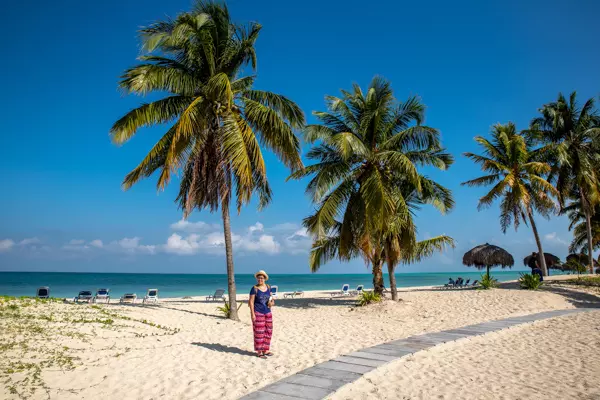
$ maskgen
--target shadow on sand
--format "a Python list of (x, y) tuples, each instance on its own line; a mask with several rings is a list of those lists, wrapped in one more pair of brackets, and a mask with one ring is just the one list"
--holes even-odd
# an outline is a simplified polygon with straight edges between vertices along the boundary
[(357, 296), (349, 296), (351, 297), (324, 298), (291, 299), (281, 300), (276, 301), (276, 307), (295, 309), (301, 309), (314, 308), (320, 306), (347, 307), (353, 307), (357, 305)]
[(215, 315), (216, 314), (211, 314), (183, 309), (171, 307), (165, 307), (167, 306), (160, 304), (160, 308), (172, 310), (187, 313), (205, 316), (217, 319), (227, 319), (223, 316)]
[(600, 308), (600, 297), (592, 294), (568, 288), (563, 287), (559, 287), (552, 285), (544, 285), (544, 291), (546, 291), (557, 294), (562, 296), (570, 303), (577, 308)]
[(197, 346), (205, 348), (213, 351), (250, 356), (254, 356), (257, 355), (253, 352), (235, 347), (228, 346), (220, 344), (214, 343), (208, 343), (194, 342), (190, 344)]

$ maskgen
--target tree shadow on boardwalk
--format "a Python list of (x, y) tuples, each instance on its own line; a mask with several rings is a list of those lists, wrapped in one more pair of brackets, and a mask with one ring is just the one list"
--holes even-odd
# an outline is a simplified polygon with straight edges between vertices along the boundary
[(246, 350), (235, 347), (229, 346), (224, 345), (216, 343), (208, 343), (194, 342), (190, 344), (197, 346), (205, 348), (213, 351), (250, 356), (255, 356), (256, 353)]

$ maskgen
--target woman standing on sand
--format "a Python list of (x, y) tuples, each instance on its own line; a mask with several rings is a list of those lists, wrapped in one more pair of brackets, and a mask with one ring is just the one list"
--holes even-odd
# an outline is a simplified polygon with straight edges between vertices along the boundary
[(258, 283), (250, 290), (249, 305), (253, 327), (254, 339), (254, 348), (259, 358), (266, 358), (273, 355), (270, 351), (270, 344), (273, 326), (271, 308), (275, 304), (271, 294), (271, 287), (265, 283), (269, 278), (265, 271), (261, 270), (254, 275)]

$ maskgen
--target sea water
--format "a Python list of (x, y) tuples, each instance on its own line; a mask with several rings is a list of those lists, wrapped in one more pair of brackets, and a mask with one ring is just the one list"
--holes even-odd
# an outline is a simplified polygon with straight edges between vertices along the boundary
[[(139, 296), (144, 295), (149, 288), (158, 288), (160, 297), (204, 296), (214, 293), (217, 288), (227, 289), (227, 276), (223, 274), (170, 274), (92, 273), (30, 272), (0, 272), (0, 295), (19, 296), (34, 296), (38, 287), (49, 285), (52, 297), (70, 298), (76, 296), (80, 290), (91, 290), (94, 294), (97, 288), (108, 288), (112, 297), (116, 298), (125, 293), (135, 293)], [(299, 290), (339, 290), (343, 284), (348, 284), (353, 288), (360, 284), (364, 285), (366, 289), (372, 288), (372, 275), (368, 274), (271, 274), (268, 284), (278, 286), (280, 292)], [(449, 278), (461, 277), (472, 282), (481, 277), (481, 272), (472, 272), (422, 273), (396, 273), (397, 287), (429, 286), (446, 284)], [(248, 293), (255, 282), (254, 276), (249, 274), (240, 274), (235, 277), (238, 294)], [(521, 271), (492, 271), (492, 275), (500, 281), (517, 280)], [(387, 286), (389, 286), (387, 274), (383, 276)]]

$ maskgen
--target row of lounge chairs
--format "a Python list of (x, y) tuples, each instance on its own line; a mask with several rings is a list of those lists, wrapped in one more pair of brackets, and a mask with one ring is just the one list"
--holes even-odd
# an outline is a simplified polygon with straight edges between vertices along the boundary
[[(225, 289), (217, 289), (214, 294), (206, 297), (206, 301), (226, 301), (225, 293)], [(283, 294), (283, 297), (285, 298), (304, 297), (304, 291), (300, 290), (295, 290), (295, 291)], [(274, 284), (271, 288), (271, 296), (278, 298), (278, 286)]]
[[(147, 294), (143, 297), (142, 302), (143, 304), (150, 303), (158, 303), (158, 289), (148, 289)], [(121, 297), (119, 302), (122, 304), (127, 303), (135, 303), (137, 299), (137, 295), (134, 293), (126, 293)]]
[(445, 289), (453, 289), (472, 288), (477, 287), (479, 282), (478, 280), (473, 281), (472, 285), (469, 278), (465, 282), (464, 279), (459, 277), (456, 281), (451, 278), (449, 278), (449, 282), (448, 283), (441, 286), (438, 288)]
[[(80, 291), (77, 296), (74, 297), (73, 301), (77, 303), (81, 302), (96, 303), (101, 302), (110, 303), (110, 289), (102, 288), (97, 290), (94, 296), (91, 291)], [(147, 293), (142, 300), (143, 303), (156, 302), (158, 301), (158, 289), (148, 289)], [(206, 301), (225, 301), (226, 299), (224, 289), (217, 289), (214, 294), (206, 297)], [(137, 294), (133, 293), (127, 293), (120, 297), (120, 303), (135, 303), (137, 300)], [(50, 288), (46, 286), (37, 289), (36, 297), (42, 299), (46, 299), (50, 297)], [(304, 297), (304, 291), (300, 290), (295, 290), (295, 291), (284, 294), (284, 298)], [(276, 298), (278, 294), (278, 286), (271, 286), (271, 295)], [(362, 286), (361, 284), (360, 290), (362, 290)]]
[(350, 285), (348, 284), (343, 284), (341, 289), (340, 291), (331, 293), (331, 299), (336, 298), (334, 297), (354, 296), (361, 295), (364, 291), (364, 285), (358, 285), (356, 289), (354, 290), (350, 290)]
[[(73, 301), (77, 303), (83, 302), (92, 303), (97, 303), (99, 302), (110, 303), (110, 290), (105, 288), (99, 288), (94, 296), (92, 292), (87, 290), (81, 291), (74, 297)], [(141, 302), (146, 303), (152, 302), (156, 303), (158, 300), (158, 289), (148, 289), (146, 294)], [(134, 293), (127, 293), (120, 297), (120, 303), (135, 303), (137, 299), (137, 295)], [(42, 299), (48, 299), (50, 296), (50, 288), (46, 286), (37, 289), (36, 297)]]

